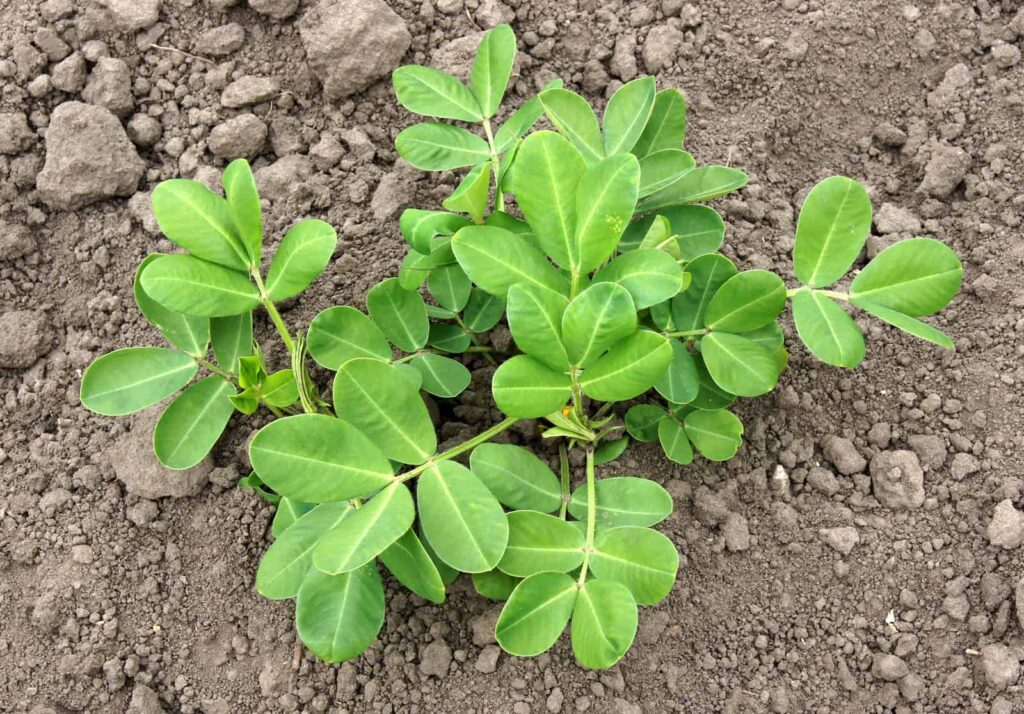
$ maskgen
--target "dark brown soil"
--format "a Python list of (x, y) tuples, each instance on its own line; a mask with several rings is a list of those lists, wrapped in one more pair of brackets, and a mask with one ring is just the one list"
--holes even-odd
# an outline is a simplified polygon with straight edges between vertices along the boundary
[[(600, 674), (579, 669), (565, 640), (536, 660), (494, 657), (493, 606), (460, 580), (444, 606), (432, 606), (393, 586), (382, 640), (356, 662), (327, 667), (296, 647), (291, 604), (265, 601), (253, 589), (254, 570), (269, 541), (270, 506), (232, 484), (245, 467), (244, 442), (260, 423), (239, 420), (194, 483), (155, 469), (146, 452), (150, 417), (110, 420), (86, 413), (76, 399), (81, 370), (103, 351), (159, 341), (134, 308), (130, 276), (145, 253), (171, 247), (155, 235), (144, 192), (67, 210), (35, 186), (47, 155), (46, 130), (56, 105), (73, 100), (130, 105), (119, 113), (145, 165), (139, 191), (178, 174), (213, 181), (225, 163), (210, 152), (212, 128), (239, 114), (254, 114), (270, 133), (252, 152), (275, 239), (298, 217), (319, 216), (336, 225), (344, 247), (319, 283), (284, 313), (296, 327), (329, 304), (361, 304), (369, 285), (394, 273), (403, 252), (395, 218), (405, 205), (433, 206), (453, 188), (454, 177), (421, 174), (395, 163), (393, 136), (411, 121), (383, 80), (348, 98), (328, 102), (308, 65), (297, 22), (314, 4), (251, 0), (257, 8), (282, 8), (282, 21), (230, 0), (165, 0), (156, 23), (142, 19), (140, 31), (117, 31), (96, 0), (0, 0), (0, 360), (0, 580), (0, 711), (21, 712), (537, 712), (961, 712), (1024, 713), (1024, 548), (991, 545), (988, 531), (997, 502), (1024, 510), (1024, 287), (1024, 162), (1024, 65), (1020, 61), (1024, 15), (1017, 0), (610, 0), (389, 0), (413, 38), (403, 61), (460, 66), (464, 36), (511, 19), (523, 52), (511, 100), (518, 102), (554, 75), (599, 102), (635, 71), (656, 73), (660, 85), (684, 89), (690, 104), (688, 147), (702, 163), (729, 163), (750, 172), (750, 187), (718, 205), (728, 220), (727, 253), (745, 267), (774, 268), (787, 277), (796, 209), (812, 183), (829, 174), (849, 175), (870, 187), (878, 219), (868, 252), (912, 233), (935, 236), (965, 260), (965, 291), (934, 323), (958, 341), (949, 354), (866, 320), (870, 354), (861, 368), (847, 372), (818, 364), (796, 345), (777, 394), (741, 405), (747, 444), (728, 464), (671, 465), (654, 448), (638, 447), (605, 472), (642, 474), (663, 483), (676, 498), (676, 511), (662, 527), (683, 553), (679, 582), (665, 602), (642, 611), (638, 643), (617, 668)], [(877, 454), (902, 450), (924, 467), (924, 505), (913, 509), (882, 507), (874, 495), (869, 463)], [(125, 61), (128, 98), (76, 85), (74, 65), (56, 66), (74, 51), (92, 74), (102, 53)], [(255, 104), (234, 110), (221, 105), (222, 86), (244, 75), (275, 78), (280, 88)], [(482, 428), (494, 412), (459, 408), (453, 433)], [(196, 493), (148, 500), (125, 490), (130, 475), (158, 491)], [(231, 31), (200, 43), (200, 33), (231, 22), (245, 30), (237, 50)], [(462, 407), (490, 406), (483, 373)], [(149, 1), (102, 3), (142, 15)]]

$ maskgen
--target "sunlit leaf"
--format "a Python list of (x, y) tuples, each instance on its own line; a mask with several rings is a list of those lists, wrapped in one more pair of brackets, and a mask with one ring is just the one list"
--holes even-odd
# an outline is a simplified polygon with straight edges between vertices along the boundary
[(828, 364), (844, 367), (855, 367), (864, 359), (865, 347), (863, 335), (854, 321), (840, 306), (827, 296), (815, 291), (803, 291), (794, 295), (792, 301), (793, 318), (799, 338), (817, 358)]
[(407, 486), (400, 482), (393, 482), (353, 511), (341, 522), (322, 537), (313, 550), (313, 564), (316, 569), (331, 574), (336, 574), (353, 570), (369, 563), (411, 528), (416, 514), (412, 496)]
[(621, 341), (584, 371), (580, 384), (583, 391), (590, 398), (601, 401), (620, 401), (634, 398), (651, 388), (671, 362), (672, 350), (667, 339), (653, 332), (645, 330), (639, 330), (631, 336)]
[(613, 282), (598, 282), (585, 289), (569, 303), (562, 316), (562, 338), (570, 363), (579, 367), (587, 367), (616, 343), (634, 333), (637, 328), (636, 309), (629, 292), (623, 287)]
[(507, 24), (501, 24), (487, 32), (479, 45), (470, 75), (470, 86), (486, 118), (492, 117), (498, 110), (513, 69), (517, 51), (515, 34)]
[(323, 272), (335, 250), (337, 242), (337, 236), (334, 228), (324, 221), (313, 219), (308, 219), (298, 223), (289, 230), (283, 239), (271, 262), (266, 282), (266, 286), (270, 299), (277, 302), (301, 293)]
[(373, 322), (390, 341), (403, 351), (411, 353), (426, 345), (429, 334), (429, 322), (423, 298), (417, 292), (404, 289), (399, 283), (397, 278), (389, 278), (375, 285), (367, 294), (367, 309)]
[(397, 580), (419, 596), (431, 602), (441, 604), (445, 599), (445, 586), (433, 561), (414, 531), (410, 529), (380, 554), (379, 558)]
[(811, 287), (824, 287), (838, 280), (851, 266), (863, 247), (871, 228), (872, 212), (871, 201), (865, 188), (854, 180), (841, 176), (832, 176), (818, 183), (810, 192), (804, 202), (799, 215), (793, 254), (794, 273), (801, 282)]
[(167, 308), (185, 314), (212, 317), (230, 316), (250, 311), (259, 304), (259, 293), (246, 274), (188, 255), (174, 254), (159, 257), (147, 265), (140, 278), (142, 286), (147, 294)]
[(738, 417), (725, 410), (711, 411), (703, 411), (697, 410), (687, 415), (684, 420), (685, 431), (691, 442), (707, 459), (714, 461), (726, 461), (734, 455), (742, 442), (743, 426)]
[(462, 128), (439, 122), (425, 122), (405, 128), (395, 139), (395, 147), (400, 156), (416, 168), (431, 171), (442, 171), (476, 165), (490, 159), (490, 150), (484, 139)]
[(672, 542), (663, 534), (647, 528), (625, 526), (598, 531), (594, 544), (595, 549), (590, 559), (590, 566), (597, 578), (617, 581), (626, 586), (640, 605), (652, 605), (663, 599), (672, 588), (679, 565), (679, 556)]
[(571, 392), (571, 381), (566, 374), (553, 370), (542, 363), (526, 355), (519, 355), (511, 358), (498, 367), (492, 379), (492, 391), (496, 405), (508, 416), (520, 418), (538, 418), (560, 409), (569, 399)]
[(680, 90), (670, 88), (658, 92), (649, 118), (641, 135), (632, 149), (632, 153), (641, 158), (663, 149), (681, 149), (685, 138), (687, 103)]
[(90, 364), (82, 377), (80, 396), (82, 403), (91, 411), (108, 416), (126, 415), (156, 404), (188, 384), (199, 370), (193, 358), (176, 350), (152, 347), (140, 347), (117, 350), (102, 356)]
[(392, 72), (392, 81), (398, 101), (407, 109), (421, 115), (472, 122), (481, 122), (483, 115), (479, 103), (470, 90), (456, 78), (444, 72), (432, 68), (419, 65), (405, 65)]
[(558, 479), (548, 466), (530, 451), (516, 445), (488, 443), (476, 447), (469, 458), (472, 471), (487, 487), (501, 503), (509, 508), (551, 513), (558, 509), (561, 501)]
[(186, 179), (171, 179), (159, 183), (152, 192), (152, 203), (154, 215), (161, 230), (165, 236), (197, 258), (236, 270), (245, 271), (254, 264), (237, 232), (232, 214), (227, 201), (213, 192), (200, 182)]
[(618, 662), (631, 646), (637, 631), (638, 619), (636, 602), (627, 586), (613, 580), (594, 579), (586, 582), (579, 590), (572, 615), (571, 638), (574, 655), (581, 666), (591, 669), (606, 669)]
[(618, 256), (597, 273), (594, 278), (595, 284), (603, 281), (616, 283), (628, 290), (633, 299), (636, 309), (642, 309), (662, 302), (676, 295), (682, 287), (683, 270), (671, 255), (659, 249), (636, 249)]
[(771, 352), (758, 343), (734, 334), (713, 332), (701, 339), (701, 351), (708, 370), (717, 385), (728, 392), (740, 396), (752, 397), (767, 393), (775, 387), (780, 371)]
[(247, 160), (241, 158), (231, 161), (225, 168), (221, 177), (229, 212), (232, 218), (238, 236), (245, 249), (250, 265), (258, 266), (261, 259), (263, 231), (261, 205), (251, 168)]
[(348, 360), (356, 358), (366, 358), (388, 361), (392, 358), (392, 351), (385, 336), (369, 317), (357, 309), (346, 306), (335, 306), (321, 312), (311, 321), (307, 337), (307, 346), (310, 354), (320, 365), (335, 371)]
[(583, 97), (571, 91), (559, 88), (543, 91), (538, 95), (548, 118), (558, 131), (570, 141), (581, 154), (587, 165), (592, 165), (604, 157), (604, 147), (600, 127), (593, 110)]
[(296, 596), (303, 581), (312, 566), (312, 555), (317, 543), (325, 534), (344, 520), (353, 509), (347, 502), (319, 504), (298, 519), (277, 538), (263, 556), (256, 574), (256, 586), (261, 595), (271, 600), (288, 599)]
[(917, 319), (866, 300), (859, 300), (856, 305), (870, 314), (912, 335), (938, 345), (947, 349), (954, 349), (954, 341), (932, 326)]
[(330, 575), (311, 568), (297, 594), (296, 609), (296, 628), (303, 644), (321, 660), (331, 663), (339, 663), (356, 657), (368, 648), (376, 638), (383, 624), (385, 611), (384, 591), (380, 576), (373, 562), (362, 568), (337, 575)]
[(457, 396), (468, 387), (471, 380), (471, 375), (469, 371), (462, 363), (447, 357), (435, 354), (423, 354), (411, 360), (409, 364), (422, 375), (421, 388), (430, 394), (444, 398), (451, 398)]
[(655, 99), (656, 85), (654, 77), (644, 76), (626, 83), (614, 92), (608, 103), (603, 116), (604, 146), (604, 155), (609, 156), (623, 152), (629, 152), (634, 146), (646, 127), (651, 114)]
[(519, 577), (526, 577), (542, 572), (567, 572), (580, 566), (584, 558), (583, 548), (585, 539), (583, 533), (563, 520), (555, 516), (528, 510), (521, 510), (507, 514), (509, 533), (506, 549), (497, 567), (507, 574)]
[[(625, 476), (603, 478), (596, 481), (596, 514), (595, 521), (598, 528), (604, 528), (628, 525), (635, 526), (651, 526), (664, 520), (673, 511), (673, 502), (669, 493), (656, 482), (643, 478)], [(586, 521), (589, 487), (584, 483), (573, 492), (568, 510), (577, 520)]]
[(505, 298), (512, 285), (523, 282), (563, 293), (567, 292), (567, 281), (548, 262), (544, 255), (521, 237), (503, 229), (491, 226), (470, 226), (460, 230), (453, 239), (452, 244), (459, 263), (476, 285), (495, 296)]
[(236, 391), (230, 383), (218, 376), (209, 376), (191, 385), (175, 398), (161, 414), (154, 431), (154, 451), (161, 464), (172, 469), (188, 469), (197, 464), (207, 455), (222, 433), (234, 411), (234, 407), (227, 397)]
[(730, 332), (744, 332), (760, 328), (774, 321), (786, 306), (786, 286), (777, 274), (764, 270), (750, 270), (738, 273), (721, 285), (708, 304), (704, 317), (704, 324), (709, 329)]
[(150, 297), (143, 288), (141, 282), (141, 275), (144, 269), (161, 256), (152, 253), (144, 259), (135, 274), (134, 283), (134, 291), (136, 302), (146, 319), (160, 329), (164, 337), (174, 346), (191, 355), (200, 356), (205, 355), (211, 335), (211, 326), (209, 318), (181, 314), (167, 308)]
[(850, 299), (853, 304), (869, 303), (914, 317), (931, 315), (943, 308), (959, 292), (963, 271), (961, 263), (955, 252), (940, 242), (930, 238), (913, 238), (891, 245), (876, 256), (856, 277), (850, 287)]
[(496, 624), (495, 633), (498, 642), (505, 651), (517, 656), (535, 656), (547, 650), (558, 640), (570, 618), (575, 604), (578, 590), (576, 582), (568, 575), (563, 573), (539, 573), (523, 580), (512, 593), (503, 609)]
[(562, 294), (531, 284), (521, 283), (512, 286), (508, 293), (507, 318), (512, 336), (520, 350), (557, 371), (564, 372), (570, 368), (569, 358), (562, 337), (562, 319), (569, 302)]

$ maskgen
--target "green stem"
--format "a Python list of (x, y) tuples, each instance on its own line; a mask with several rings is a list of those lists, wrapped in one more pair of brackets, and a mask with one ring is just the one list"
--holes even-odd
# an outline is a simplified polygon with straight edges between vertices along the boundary
[(496, 365), (496, 362), (490, 353), (495, 350), (482, 344), (476, 334), (471, 329), (467, 328), (460, 315), (456, 314), (454, 319), (459, 326), (470, 336), (473, 347), (467, 349), (463, 352), (478, 352), (482, 354), (486, 361), (492, 365)]
[(260, 293), (260, 301), (266, 310), (286, 347), (289, 353), (294, 352), (294, 341), (288, 329), (276, 307), (266, 291), (266, 288), (258, 270), (254, 268), (251, 273), (251, 275)]
[(589, 563), (589, 558), (593, 548), (596, 525), (596, 488), (594, 466), (594, 449), (589, 445), (586, 449), (586, 473), (587, 495), (587, 516), (586, 539), (584, 550), (584, 560), (582, 564), (578, 583), (581, 588), (585, 584)]
[(196, 363), (200, 366), (230, 382), (233, 384), (237, 385), (237, 380), (236, 376), (225, 371), (204, 358), (196, 358)]
[(518, 418), (509, 417), (468, 440), (444, 452), (435, 455), (422, 464), (399, 476), (398, 480), (402, 482), (410, 480), (441, 461), (449, 460), (493, 438), (518, 422)]
[(504, 211), (504, 195), (500, 183), (500, 158), (498, 155), (489, 119), (485, 119), (482, 123), (489, 147), (495, 184), (495, 210), (500, 211)]
[(662, 334), (666, 337), (672, 338), (681, 337), (687, 337), (700, 336), (708, 333), (709, 329), (702, 328), (700, 329), (671, 332), (666, 332)]
[(583, 408), (583, 397), (582, 390), (577, 379), (578, 375), (578, 368), (572, 367), (569, 374), (571, 381), (571, 392), (573, 408), (580, 423), (586, 426), (589, 423), (584, 419)]
[[(428, 348), (424, 348), (416, 352), (397, 359), (393, 360), (393, 364), (400, 364), (409, 362), (417, 357), (429, 354), (446, 354), (443, 350)], [(482, 354), (486, 357), (490, 357), (490, 353), (495, 350), (491, 347), (479, 345), (472, 346), (463, 351), (463, 353), (475, 353)]]
[(559, 516), (562, 520), (566, 520), (567, 508), (570, 498), (570, 474), (567, 448), (563, 442), (559, 446), (560, 473), (561, 475), (561, 502), (559, 512)]
[(806, 286), (802, 286), (800, 287), (787, 290), (786, 297), (791, 298), (800, 293), (808, 291), (818, 293), (834, 299), (847, 302), (850, 300), (850, 296), (846, 293), (834, 291), (810, 288)]

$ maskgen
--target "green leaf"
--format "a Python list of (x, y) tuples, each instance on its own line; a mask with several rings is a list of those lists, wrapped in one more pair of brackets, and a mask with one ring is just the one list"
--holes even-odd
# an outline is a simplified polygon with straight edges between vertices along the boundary
[(684, 270), (691, 275), (691, 284), (687, 289), (672, 300), (671, 311), (675, 330), (690, 331), (702, 328), (704, 324), (704, 317), (708, 305), (719, 288), (729, 279), (737, 274), (737, 270), (733, 263), (720, 254), (708, 254), (697, 258), (690, 262)]
[(542, 572), (568, 572), (580, 566), (584, 559), (583, 549), (585, 541), (584, 534), (577, 528), (555, 516), (528, 510), (521, 510), (507, 514), (509, 534), (505, 552), (498, 564), (498, 568), (509, 575), (525, 577)]
[(459, 571), (473, 573), (492, 570), (503, 555), (508, 539), (508, 525), (500, 504), (482, 482), (467, 468), (453, 461), (445, 460), (432, 465), (419, 477), (417, 493), (420, 522), (424, 534), (439, 557), (450, 566)]
[(324, 270), (333, 254), (337, 243), (337, 236), (333, 227), (324, 221), (313, 219), (307, 219), (298, 223), (287, 232), (274, 256), (269, 269), (266, 284), (268, 295), (272, 301), (278, 302), (294, 296), (306, 289)]
[(159, 328), (165, 339), (174, 346), (191, 355), (198, 356), (205, 355), (210, 338), (211, 326), (208, 318), (180, 314), (165, 307), (151, 298), (141, 286), (141, 272), (155, 260), (159, 258), (160, 254), (150, 254), (143, 260), (135, 274), (134, 283), (134, 294), (140, 310), (149, 322)]
[(645, 76), (628, 82), (615, 91), (609, 100), (603, 116), (604, 138), (604, 155), (609, 156), (631, 150), (645, 129), (651, 114), (655, 99), (656, 88), (655, 77)]
[(673, 353), (672, 360), (667, 369), (655, 383), (654, 387), (668, 402), (680, 404), (687, 403), (697, 397), (700, 388), (698, 371), (693, 356), (689, 351), (685, 344), (678, 340), (674, 339), (670, 341)]
[[(582, 273), (591, 272), (613, 255), (624, 230), (630, 221), (636, 204), (640, 169), (636, 158), (629, 154), (616, 154), (597, 162), (586, 171), (579, 180), (575, 193), (575, 205), (576, 225), (573, 238), (572, 255), (577, 256), (577, 270)], [(519, 193), (516, 200), (522, 200)]]
[(296, 596), (303, 580), (311, 569), (313, 552), (320, 538), (343, 521), (353, 510), (347, 502), (319, 504), (298, 519), (280, 535), (265, 553), (259, 565), (256, 576), (257, 590), (265, 597), (272, 600), (288, 599)]
[(644, 213), (657, 210), (668, 206), (708, 201), (738, 190), (748, 183), (748, 176), (740, 170), (720, 165), (710, 165), (696, 168), (686, 173), (675, 182), (651, 195), (640, 200), (637, 208), (638, 212)]
[(430, 255), (422, 254), (415, 250), (410, 250), (404, 257), (399, 267), (398, 277), (399, 285), (404, 289), (410, 291), (416, 291), (422, 286), (429, 272), (427, 265)]
[(616, 439), (604, 441), (595, 449), (594, 460), (595, 465), (600, 465), (614, 461), (625, 452), (628, 447), (630, 440), (628, 436), (624, 436)]
[(774, 352), (784, 345), (784, 336), (777, 322), (771, 322), (755, 330), (738, 333), (739, 335), (755, 342)]
[(412, 496), (407, 486), (400, 482), (393, 482), (351, 513), (348, 517), (322, 537), (313, 551), (313, 564), (316, 569), (331, 574), (337, 574), (354, 570), (370, 562), (411, 529), (415, 516), (415, 508)]
[(658, 334), (645, 330), (640, 330), (618, 343), (584, 372), (580, 384), (584, 393), (591, 398), (600, 401), (621, 401), (634, 398), (651, 388), (672, 361), (672, 350), (667, 339)]
[(484, 139), (462, 128), (439, 122), (425, 122), (405, 128), (395, 139), (396, 150), (407, 162), (417, 168), (430, 171), (442, 171), (477, 165), (490, 159), (490, 150)]
[(277, 509), (274, 516), (271, 527), (271, 533), (277, 538), (303, 515), (311, 510), (316, 504), (297, 501), (283, 497), (277, 502)]
[(384, 335), (368, 316), (354, 308), (346, 306), (337, 306), (325, 310), (317, 314), (310, 324), (307, 339), (308, 352), (319, 365), (331, 370), (337, 370), (348, 360), (358, 358), (367, 358), (390, 362), (392, 351)]
[(450, 586), (460, 575), (459, 571), (453, 568), (439, 558), (429, 542), (424, 535), (420, 525), (418, 532), (418, 536), (425, 550), (433, 563), (445, 586)]
[(587, 367), (616, 343), (634, 333), (637, 328), (636, 310), (629, 292), (623, 287), (613, 282), (599, 282), (585, 289), (570, 302), (562, 317), (562, 337), (571, 364), (581, 367)]
[(477, 165), (463, 178), (451, 195), (442, 202), (443, 207), (451, 211), (468, 214), (477, 225), (483, 223), (488, 204), (490, 186), (491, 162), (486, 162)]
[(793, 256), (794, 272), (801, 283), (813, 287), (824, 287), (838, 280), (851, 266), (863, 247), (871, 228), (872, 210), (870, 198), (864, 187), (854, 180), (841, 176), (832, 176), (818, 183), (810, 192), (804, 202), (798, 219)]
[(189, 255), (174, 254), (159, 257), (147, 266), (141, 277), (141, 283), (146, 293), (165, 307), (184, 314), (212, 317), (223, 317), (251, 311), (259, 304), (259, 293), (246, 274), (225, 268)]
[[(535, 96), (525, 102), (508, 118), (495, 135), (495, 144), (498, 153), (505, 153), (536, 124), (538, 120), (545, 112), (538, 96)], [(562, 80), (556, 78), (545, 85), (542, 91), (562, 87)]]
[(294, 373), (290, 368), (270, 374), (259, 390), (262, 399), (267, 405), (281, 408), (297, 404), (300, 399)]
[(666, 416), (665, 411), (660, 407), (648, 404), (634, 405), (627, 411), (624, 420), (627, 431), (633, 438), (640, 442), (652, 442), (658, 439), (658, 425)]
[(600, 126), (593, 110), (583, 97), (569, 90), (559, 88), (543, 91), (538, 95), (548, 118), (559, 133), (566, 137), (580, 153), (587, 165), (592, 165), (604, 157), (604, 149)]
[(658, 440), (667, 458), (676, 463), (687, 465), (692, 463), (693, 457), (692, 447), (682, 425), (675, 418), (664, 418), (658, 425)]
[(859, 300), (856, 305), (870, 314), (912, 335), (938, 345), (947, 349), (954, 349), (954, 341), (935, 328), (917, 319), (866, 300)]
[(241, 239), (237, 234), (233, 217), (227, 201), (198, 181), (183, 179), (171, 179), (159, 183), (152, 192), (152, 203), (154, 215), (161, 230), (166, 237), (198, 258), (240, 271), (247, 271), (252, 262)]
[(253, 325), (251, 312), (245, 312), (235, 315), (210, 319), (210, 329), (213, 349), (218, 365), (223, 369), (233, 374), (237, 374), (239, 370), (239, 358), (252, 355), (253, 349)]
[[(604, 478), (596, 481), (596, 525), (599, 529), (621, 526), (649, 526), (659, 523), (669, 516), (673, 509), (673, 501), (669, 493), (656, 482), (643, 478), (625, 476)], [(572, 516), (584, 522), (587, 518), (588, 486), (584, 483), (573, 492), (568, 509)]]
[(475, 573), (471, 575), (474, 587), (478, 594), (491, 600), (500, 601), (506, 601), (522, 579), (514, 577), (496, 569), (483, 573)]
[(249, 460), (262, 481), (282, 495), (295, 500), (322, 503), (364, 497), (394, 482), (392, 466), (383, 453), (358, 429), (344, 420), (321, 414), (302, 414), (278, 419), (260, 429), (249, 444)]
[(633, 298), (636, 309), (642, 309), (662, 302), (676, 295), (682, 287), (683, 271), (673, 257), (666, 252), (658, 249), (638, 249), (620, 255), (609, 263), (594, 276), (595, 283), (606, 282), (616, 283), (627, 289)]
[(674, 545), (665, 535), (647, 528), (625, 526), (598, 531), (594, 544), (594, 550), (590, 558), (590, 567), (597, 578), (617, 581), (626, 586), (640, 605), (652, 605), (663, 599), (671, 589), (674, 583), (679, 563), (679, 558)]
[(444, 602), (446, 593), (444, 584), (436, 566), (413, 529), (410, 529), (380, 554), (380, 560), (398, 581), (410, 590), (426, 600), (439, 604)]
[(855, 278), (850, 289), (850, 301), (861, 308), (863, 303), (869, 303), (914, 317), (931, 315), (943, 308), (959, 292), (963, 271), (960, 260), (952, 250), (937, 240), (926, 238), (913, 238), (891, 245), (876, 256)]
[(735, 401), (736, 397), (718, 386), (709, 373), (702, 355), (694, 354), (694, 362), (697, 370), (700, 387), (698, 394), (689, 404), (697, 409), (712, 411), (727, 407)]
[(568, 400), (571, 394), (571, 380), (566, 374), (553, 370), (542, 363), (526, 355), (518, 355), (511, 358), (497, 368), (492, 379), (492, 391), (496, 405), (508, 416), (519, 418), (538, 418), (560, 409)]
[(398, 101), (407, 109), (417, 114), (440, 118), (459, 120), (475, 123), (482, 121), (484, 117), (479, 104), (471, 91), (456, 78), (444, 72), (432, 68), (419, 65), (405, 65), (392, 72), (392, 80)]
[(664, 149), (681, 149), (685, 138), (687, 105), (683, 94), (676, 89), (670, 88), (658, 92), (650, 115), (642, 133), (632, 149), (632, 153), (641, 158)]
[(704, 315), (704, 324), (709, 329), (730, 332), (744, 332), (760, 328), (773, 322), (784, 309), (786, 302), (786, 288), (781, 278), (774, 273), (764, 270), (751, 270), (741, 272), (727, 280), (714, 294)]
[(739, 418), (730, 412), (724, 410), (710, 411), (701, 411), (697, 410), (687, 415), (684, 420), (685, 431), (693, 445), (710, 461), (726, 461), (734, 456), (742, 441), (743, 425)]
[(458, 264), (454, 264), (436, 268), (429, 273), (428, 280), (428, 288), (431, 294), (440, 305), (454, 312), (461, 312), (468, 301), (472, 288), (472, 284), (469, 278)]
[(425, 303), (419, 293), (402, 288), (397, 278), (389, 278), (371, 288), (366, 299), (368, 312), (373, 322), (393, 344), (403, 351), (410, 353), (415, 352), (426, 344), (429, 334), (429, 323)]
[(470, 86), (474, 95), (483, 111), (483, 118), (490, 118), (497, 112), (512, 72), (517, 50), (515, 36), (510, 26), (502, 23), (487, 32), (479, 45), (470, 76)]
[(578, 151), (564, 138), (550, 131), (539, 131), (530, 135), (523, 143), (517, 156), (515, 190), (517, 203), (535, 234), (541, 248), (562, 268), (572, 271), (580, 269), (580, 247), (577, 237), (577, 190), (585, 171), (585, 165)]
[(437, 322), (431, 323), (428, 344), (440, 350), (451, 353), (462, 353), (470, 346), (471, 338), (468, 332), (462, 326)]
[(496, 296), (480, 289), (474, 288), (463, 312), (463, 323), (468, 330), (475, 333), (485, 332), (494, 327), (504, 314), (506, 303), (502, 297)]
[(775, 388), (780, 370), (771, 352), (756, 342), (733, 334), (716, 332), (707, 335), (701, 340), (700, 347), (708, 370), (717, 385), (728, 392), (740, 396), (752, 397), (767, 393)]
[(433, 454), (436, 448), (436, 435), (428, 413), (415, 385), (399, 372), (387, 364), (376, 360), (359, 358), (348, 361), (338, 370), (333, 387), (333, 402), (336, 414), (358, 428), (375, 443), (387, 458), (407, 464), (421, 464)]
[(197, 374), (198, 368), (193, 358), (176, 350), (152, 347), (141, 347), (117, 350), (102, 356), (91, 363), (82, 377), (80, 396), (82, 403), (93, 412), (107, 416), (120, 416), (135, 412), (157, 403), (184, 387)]
[(578, 589), (576, 583), (570, 576), (563, 573), (539, 573), (523, 580), (512, 593), (502, 611), (496, 624), (495, 633), (498, 642), (504, 650), (516, 656), (536, 656), (546, 651), (558, 640), (570, 618), (576, 601)]
[(513, 284), (523, 282), (563, 293), (567, 292), (566, 279), (552, 267), (542, 253), (528, 243), (523, 238), (503, 229), (490, 226), (469, 226), (460, 230), (453, 239), (452, 245), (459, 263), (476, 285), (493, 295), (504, 298)]
[(245, 250), (251, 266), (258, 266), (261, 260), (263, 235), (262, 212), (260, 200), (249, 163), (242, 157), (229, 163), (222, 173), (221, 181), (227, 201), (229, 211), (239, 238)]
[(630, 648), (637, 632), (638, 616), (636, 603), (629, 589), (623, 584), (610, 580), (590, 580), (579, 589), (572, 617), (571, 638), (574, 655), (581, 666), (591, 669), (606, 669), (618, 662)]
[(296, 627), (301, 640), (320, 660), (330, 663), (338, 663), (354, 658), (366, 650), (376, 638), (383, 624), (385, 615), (385, 603), (383, 585), (375, 564), (371, 563), (360, 569), (337, 575), (331, 575), (312, 569), (304, 580), (296, 601)]
[(864, 357), (865, 347), (864, 339), (860, 329), (851, 317), (836, 303), (828, 297), (816, 291), (803, 291), (795, 294), (792, 300), (792, 310), (794, 322), (800, 339), (817, 358), (830, 365), (852, 368), (860, 364)]
[(535, 285), (520, 283), (511, 287), (508, 293), (507, 320), (512, 336), (520, 350), (558, 372), (568, 371), (570, 364), (568, 354), (562, 340), (562, 320), (570, 301), (561, 294)]
[(558, 478), (545, 463), (531, 452), (519, 446), (506, 444), (484, 443), (473, 450), (470, 459), (471, 470), (487, 487), (500, 503), (512, 509), (552, 513), (559, 508), (561, 500)]
[(239, 386), (246, 389), (258, 387), (263, 384), (267, 375), (264, 368), (261, 356), (256, 355), (239, 358)]
[(724, 222), (716, 211), (710, 207), (699, 205), (668, 206), (654, 214), (650, 214), (630, 224), (620, 243), (620, 250), (627, 251), (640, 247), (654, 220), (660, 216), (668, 219), (672, 234), (676, 235), (681, 258), (691, 262), (699, 256), (717, 251), (722, 245), (724, 237)]
[(175, 398), (161, 414), (154, 431), (154, 451), (161, 464), (168, 468), (180, 470), (194, 467), (207, 455), (222, 433), (234, 411), (234, 407), (227, 397), (236, 391), (231, 384), (218, 376), (209, 376), (191, 385)]
[(650, 196), (670, 186), (694, 169), (696, 165), (694, 157), (690, 154), (680, 149), (664, 149), (644, 157), (640, 162), (639, 197), (645, 197)]
[(432, 246), (434, 237), (438, 235), (453, 235), (459, 229), (471, 223), (465, 218), (453, 213), (438, 211), (428, 211), (410, 208), (403, 211), (399, 220), (399, 228), (404, 238), (413, 249), (420, 253), (429, 254)]
[(422, 389), (432, 395), (444, 398), (454, 398), (464, 391), (471, 381), (471, 375), (468, 369), (460, 362), (444, 356), (433, 354), (423, 354), (411, 360), (409, 364), (417, 370), (422, 376)]

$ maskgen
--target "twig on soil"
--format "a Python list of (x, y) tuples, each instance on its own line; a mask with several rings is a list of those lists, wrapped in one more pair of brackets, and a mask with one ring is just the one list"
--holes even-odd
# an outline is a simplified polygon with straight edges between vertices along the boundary
[(153, 43), (148, 48), (177, 53), (198, 61), (206, 63), (212, 66), (217, 64), (211, 60), (179, 49), (172, 46), (166, 46)]

